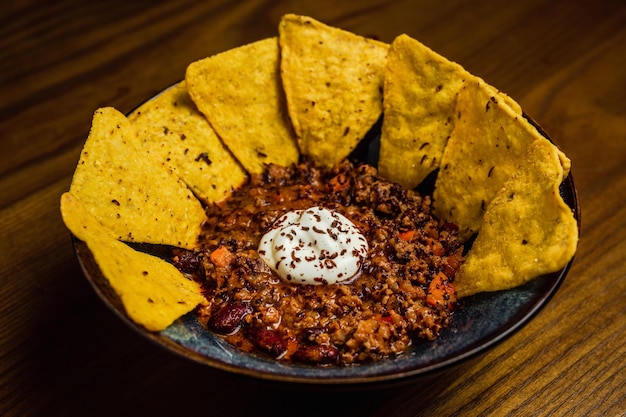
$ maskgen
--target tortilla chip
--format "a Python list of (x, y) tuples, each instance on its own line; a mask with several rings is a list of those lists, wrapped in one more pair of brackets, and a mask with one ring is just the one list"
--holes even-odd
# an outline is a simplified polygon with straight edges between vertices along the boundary
[(445, 58), (418, 41), (406, 35), (399, 35), (391, 44), (387, 58), (384, 87), (384, 117), (382, 127), (379, 160), (378, 166), (380, 175), (409, 189), (416, 187), (432, 172), (439, 167), (446, 144), (454, 126), (454, 118), (457, 95), (466, 82), (482, 82), (491, 94), (507, 102), (515, 112), (521, 114), (521, 107), (512, 99), (468, 72), (460, 65)]
[(485, 212), (480, 231), (454, 281), (459, 297), (468, 296), (479, 292), (503, 290), (519, 286), (538, 276), (560, 270), (574, 255), (578, 240), (578, 226), (571, 210), (565, 203), (559, 193), (559, 186), (567, 174), (562, 164), (563, 154), (546, 139), (540, 138), (532, 143), (518, 171), (501, 188)]
[(462, 87), (466, 79), (473, 78), (461, 66), (444, 58), (416, 40), (402, 34), (394, 40), (389, 51), (385, 77), (384, 94), (384, 117), (382, 126), (379, 162), (379, 171), (381, 175), (410, 189), (416, 187), (427, 175), (438, 167), (446, 144), (454, 125), (454, 111), (457, 93)]
[(529, 145), (542, 136), (523, 116), (515, 111), (504, 101), (493, 95), (491, 90), (482, 80), (467, 82), (459, 92), (455, 109), (455, 125), (444, 151), (433, 194), (433, 207), (435, 215), (439, 218), (459, 225), (459, 238), (466, 240), (479, 230), (484, 212), (495, 195), (514, 172), (526, 153)]
[(220, 201), (227, 197), (246, 180), (246, 172), (223, 144), (205, 117), (197, 109), (190, 97), (184, 81), (165, 91), (155, 98), (145, 103), (127, 117), (135, 127), (146, 151), (155, 155), (158, 160), (168, 167), (183, 180), (196, 196), (206, 203)]
[(187, 87), (191, 97), (199, 109), (206, 117), (226, 145), (249, 173), (262, 173), (265, 169), (265, 165), (272, 163), (285, 166), (298, 162), (299, 154), (295, 136), (288, 117), (284, 95), (280, 81), (278, 40), (274, 37), (243, 46), (194, 62), (188, 66), (186, 74)]
[(135, 250), (114, 238), (114, 233), (98, 222), (72, 193), (64, 193), (61, 198), (61, 211), (65, 223), (75, 236), (86, 243), (101, 271), (115, 292), (120, 298), (129, 318), (151, 331), (163, 330), (179, 317), (189, 312), (204, 301), (199, 284), (185, 277), (172, 265), (161, 259)]
[(379, 118), (382, 112), (382, 93), (384, 70), (388, 45), (384, 43), (362, 37), (343, 30), (327, 26), (311, 18), (289, 14), (283, 17), (279, 25), (279, 35), (281, 51), (281, 71), (289, 112), (298, 140), (301, 153), (309, 156), (322, 166), (330, 167), (348, 156)]
[(144, 150), (132, 125), (124, 115), (112, 108), (101, 108), (95, 112), (90, 133), (82, 151), (69, 191), (82, 201), (93, 216), (101, 223), (115, 232), (117, 238), (124, 241), (171, 245), (190, 249), (195, 247), (201, 226), (206, 217), (201, 204), (181, 180)]

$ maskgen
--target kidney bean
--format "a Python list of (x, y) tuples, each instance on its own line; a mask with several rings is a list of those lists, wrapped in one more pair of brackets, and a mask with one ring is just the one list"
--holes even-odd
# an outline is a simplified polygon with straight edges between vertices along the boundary
[(336, 363), (339, 356), (338, 349), (331, 345), (326, 344), (322, 345), (307, 345), (300, 348), (293, 354), (293, 359), (297, 361), (313, 364), (331, 364)]
[(287, 351), (287, 341), (280, 336), (277, 331), (258, 327), (251, 327), (247, 329), (247, 336), (258, 349), (275, 357), (278, 357)]
[(215, 332), (221, 334), (231, 334), (237, 331), (241, 324), (243, 318), (252, 312), (252, 308), (248, 303), (238, 302), (232, 302), (223, 306), (214, 314), (210, 318), (208, 322), (208, 327)]
[(173, 258), (173, 262), (174, 266), (179, 270), (184, 273), (190, 274), (198, 271), (201, 265), (201, 257), (200, 253), (191, 251), (183, 251)]

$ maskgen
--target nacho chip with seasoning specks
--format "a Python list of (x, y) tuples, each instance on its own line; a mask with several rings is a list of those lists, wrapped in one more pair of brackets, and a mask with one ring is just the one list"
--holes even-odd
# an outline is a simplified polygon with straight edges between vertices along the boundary
[(86, 243), (101, 271), (119, 297), (130, 319), (151, 331), (159, 331), (165, 329), (175, 320), (193, 309), (204, 300), (199, 284), (185, 277), (174, 266), (159, 258), (137, 251), (114, 238), (115, 233), (106, 228), (95, 219), (84, 205), (75, 196), (68, 192), (61, 196), (61, 211), (65, 224), (75, 236)]
[(325, 25), (309, 17), (287, 14), (279, 22), (279, 35), (281, 51), (281, 73), (290, 115), (298, 140), (301, 153), (310, 157), (320, 165), (330, 167), (348, 156), (379, 118), (382, 112), (382, 93), (384, 70), (388, 45), (347, 31)]
[(438, 218), (458, 224), (461, 239), (466, 240), (479, 230), (484, 212), (495, 195), (510, 176), (516, 171), (530, 144), (543, 136), (520, 114), (515, 111), (503, 100), (494, 95), (482, 80), (465, 83), (458, 96), (455, 111), (455, 125), (444, 151), (433, 195), (433, 209)]
[[(446, 143), (453, 129), (455, 120), (454, 116), (457, 95), (466, 82), (484, 82), (468, 72), (461, 66), (436, 53), (423, 44), (407, 35), (399, 35), (392, 43), (389, 50), (385, 72), (384, 95), (384, 111), (378, 168), (381, 175), (408, 188), (413, 188), (420, 184), (430, 173), (439, 167)], [(491, 86), (484, 84), (493, 96), (508, 103), (514, 111), (521, 114), (521, 109), (515, 101)]]
[(454, 284), (460, 297), (468, 296), (479, 292), (503, 290), (519, 286), (538, 276), (560, 270), (574, 255), (578, 240), (578, 226), (571, 210), (564, 202), (559, 192), (559, 186), (567, 174), (569, 162), (559, 150), (546, 139), (537, 139), (531, 144), (518, 169), (500, 189), (486, 210), (479, 233), (457, 275)]
[(186, 248), (195, 248), (202, 223), (207, 219), (199, 201), (181, 180), (143, 148), (133, 126), (123, 114), (111, 107), (97, 109), (94, 115), (91, 130), (84, 146), (70, 186), (70, 192), (82, 201), (88, 210), (97, 220), (115, 233), (117, 238), (124, 241), (163, 244)]
[(173, 170), (193, 191), (196, 196), (206, 203), (211, 202), (218, 202), (229, 196), (233, 190), (241, 186), (246, 179), (246, 172), (221, 141), (203, 114), (199, 112), (190, 97), (184, 81), (172, 87), (141, 106), (127, 117), (135, 127), (146, 152), (153, 154), (165, 165)]
[(295, 136), (288, 117), (279, 71), (279, 52), (278, 41), (275, 37), (262, 40), (246, 45), (194, 62), (188, 66), (185, 78), (190, 95), (200, 111), (205, 115), (222, 140), (249, 173), (261, 173), (269, 163), (287, 166), (298, 161), (299, 154)]

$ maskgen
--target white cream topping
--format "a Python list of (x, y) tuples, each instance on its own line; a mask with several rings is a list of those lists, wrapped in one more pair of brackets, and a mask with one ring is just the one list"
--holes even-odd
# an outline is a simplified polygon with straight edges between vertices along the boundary
[(261, 257), (283, 280), (293, 283), (318, 285), (349, 282), (358, 276), (363, 261), (368, 251), (368, 244), (365, 238), (351, 221), (342, 215), (321, 207), (314, 207), (304, 210), (290, 211), (277, 220), (262, 238), (258, 250)]

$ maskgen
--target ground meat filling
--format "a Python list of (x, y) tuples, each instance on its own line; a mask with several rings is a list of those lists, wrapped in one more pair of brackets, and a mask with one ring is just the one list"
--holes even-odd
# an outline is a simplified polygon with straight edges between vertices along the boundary
[[(421, 195), (379, 178), (373, 166), (345, 161), (331, 170), (324, 170), (306, 162), (290, 167), (270, 166), (262, 175), (252, 175), (248, 184), (223, 203), (207, 207), (208, 220), (200, 237), (200, 252), (179, 252), (173, 261), (183, 272), (192, 274), (203, 283), (208, 304), (199, 309), (199, 321), (234, 345), (246, 351), (265, 354), (279, 359), (319, 365), (344, 365), (374, 361), (405, 352), (414, 341), (433, 340), (449, 324), (456, 299), (451, 283), (462, 260), (462, 248), (454, 225), (440, 223), (430, 215), (430, 197)], [(259, 256), (257, 249), (262, 236), (280, 216), (289, 211), (309, 208), (320, 206), (339, 213), (352, 221), (367, 239), (369, 250), (358, 277), (348, 284), (318, 285), (299, 285), (282, 281)]]

